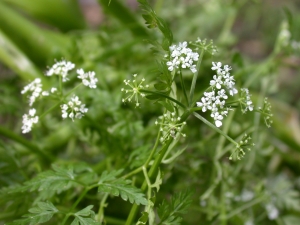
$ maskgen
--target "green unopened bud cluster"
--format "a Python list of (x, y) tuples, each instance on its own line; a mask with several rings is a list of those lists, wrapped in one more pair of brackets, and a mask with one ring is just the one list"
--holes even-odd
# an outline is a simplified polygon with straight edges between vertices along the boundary
[(250, 151), (252, 146), (254, 146), (254, 143), (251, 142), (251, 137), (246, 134), (245, 134), (242, 139), (242, 140), (237, 143), (235, 151), (233, 152), (229, 158), (229, 160), (236, 159), (240, 160), (240, 159), (244, 157), (246, 153), (244, 152), (246, 151)]
[(272, 116), (273, 118), (273, 115), (271, 111), (271, 105), (269, 101), (268, 102), (268, 98), (266, 98), (264, 99), (264, 103), (263, 107), (259, 107), (258, 110), (264, 117), (264, 121), (267, 127), (270, 128), (272, 123), (273, 123)]
[(210, 53), (211, 55), (215, 55), (218, 51), (217, 52), (217, 48), (214, 44), (213, 46), (213, 42), (212, 40), (208, 41), (206, 40), (208, 39), (201, 39), (198, 37), (196, 41), (192, 42), (189, 43), (194, 46), (197, 49), (195, 50), (199, 50), (200, 49), (205, 51), (206, 52)]
[(180, 123), (181, 119), (178, 115), (177, 117), (175, 112), (171, 112), (173, 113), (166, 113), (162, 116), (159, 117), (160, 122), (156, 120), (155, 123), (156, 125), (160, 125), (160, 132), (162, 132), (162, 137), (161, 135), (160, 141), (163, 143), (171, 138), (175, 139), (179, 137), (180, 135), (184, 137), (187, 135), (181, 132), (186, 122), (181, 122)]
[(138, 96), (145, 97), (145, 94), (139, 91), (142, 89), (150, 87), (148, 86), (150, 85), (145, 85), (144, 87), (143, 83), (145, 80), (144, 78), (139, 82), (136, 81), (137, 74), (135, 74), (133, 75), (134, 79), (132, 80), (124, 80), (124, 84), (127, 86), (129, 86), (129, 89), (122, 88), (121, 91), (127, 93), (125, 94), (129, 93), (129, 95), (125, 98), (122, 99), (122, 102), (130, 102), (135, 101), (136, 103), (135, 102), (136, 107), (140, 106), (139, 99), (138, 101)]

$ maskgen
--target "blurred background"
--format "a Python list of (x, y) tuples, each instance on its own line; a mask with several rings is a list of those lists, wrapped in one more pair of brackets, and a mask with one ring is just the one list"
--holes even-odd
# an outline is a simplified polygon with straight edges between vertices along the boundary
[[(122, 1), (118, 0), (1, 0), (0, 6), (0, 135), (1, 139), (0, 186), (6, 187), (24, 182), (23, 172), (28, 173), (27, 178), (33, 176), (35, 169), (43, 166), (33, 166), (32, 162), (39, 163), (22, 148), (19, 140), (29, 140), (64, 160), (80, 159), (96, 165), (107, 156), (110, 150), (109, 145), (113, 145), (116, 150), (115, 154), (125, 154), (124, 160), (119, 156), (117, 166), (134, 159), (132, 150), (150, 143), (155, 134), (147, 129), (158, 115), (159, 108), (149, 103), (137, 113), (132, 113), (132, 108), (122, 105), (120, 89), (124, 79), (134, 73), (148, 74), (147, 80), (155, 80), (155, 74), (150, 73), (155, 67), (155, 59), (151, 47), (144, 39), (161, 40), (161, 34), (154, 29), (147, 29), (142, 17), (142, 13), (137, 2), (133, 0)], [(236, 138), (240, 132), (251, 130), (256, 147), (242, 161), (235, 164), (228, 161), (228, 152), (220, 158), (223, 174), (219, 174), (218, 165), (214, 160), (217, 135), (196, 124), (194, 119), (190, 120), (187, 142), (189, 146), (186, 155), (178, 159), (176, 163), (166, 166), (165, 171), (166, 182), (161, 191), (160, 200), (185, 187), (189, 187), (195, 191), (195, 198), (190, 210), (184, 218), (183, 224), (197, 224), (202, 220), (206, 224), (268, 224), (291, 225), (300, 224), (300, 124), (299, 120), (300, 102), (300, 0), (154, 0), (150, 2), (158, 16), (164, 19), (170, 27), (174, 36), (174, 43), (195, 40), (199, 37), (213, 40), (219, 51), (217, 55), (204, 57), (202, 73), (196, 88), (203, 91), (209, 82), (211, 75), (210, 69), (212, 61), (220, 61), (233, 66), (232, 72), (241, 86), (248, 87), (253, 94), (254, 101), (258, 106), (266, 96), (272, 104), (273, 124), (270, 129), (265, 126), (259, 117), (245, 115), (234, 119), (228, 133)], [(20, 94), (22, 87), (37, 77), (44, 79), (44, 73), (55, 60), (67, 59), (84, 68), (94, 70), (98, 76), (100, 87), (96, 94), (90, 92), (82, 93), (94, 107), (90, 112), (92, 121), (98, 121), (104, 128), (100, 131), (92, 127), (92, 122), (85, 121), (79, 126), (83, 131), (74, 131), (74, 126), (59, 122), (57, 118), (49, 118), (31, 135), (20, 135), (21, 119), (26, 107), (26, 98)], [(113, 206), (107, 209), (108, 214), (124, 221), (129, 206), (124, 206), (124, 211), (117, 213), (117, 207)], [(13, 215), (0, 214), (0, 220), (10, 220), (25, 213), (25, 209)], [(101, 140), (102, 130), (115, 130), (114, 134), (108, 133)], [(193, 78), (185, 73), (185, 79), (188, 83)], [(2, 212), (9, 212), (3, 201)], [(220, 208), (219, 200), (223, 202), (227, 208)], [(226, 216), (220, 219), (220, 209)], [(111, 198), (111, 205), (117, 200)], [(11, 163), (16, 159), (18, 163)], [(21, 167), (24, 171), (18, 172)]]

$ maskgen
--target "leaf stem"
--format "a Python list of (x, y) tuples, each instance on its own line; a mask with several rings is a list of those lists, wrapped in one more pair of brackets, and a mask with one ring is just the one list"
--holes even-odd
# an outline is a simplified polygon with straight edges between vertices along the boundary
[(149, 91), (151, 90), (140, 89), (140, 92), (154, 94), (154, 95), (158, 95), (162, 97), (166, 98), (174, 102), (178, 105), (184, 109), (186, 109), (186, 106), (182, 104), (182, 103), (171, 97), (163, 93), (159, 92)]
[[(205, 51), (203, 49), (200, 54), (199, 60), (197, 64), (197, 71), (198, 72), (194, 73), (192, 82), (190, 92), (189, 99), (189, 103), (192, 104), (193, 100), (195, 87), (196, 85), (197, 77), (198, 77), (201, 64), (203, 57)], [(191, 106), (190, 104), (189, 107)]]

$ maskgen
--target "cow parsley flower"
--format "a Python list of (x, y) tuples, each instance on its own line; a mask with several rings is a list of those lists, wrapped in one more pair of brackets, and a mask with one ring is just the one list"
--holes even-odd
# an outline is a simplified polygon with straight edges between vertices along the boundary
[(76, 65), (68, 61), (63, 60), (63, 61), (58, 62), (53, 65), (46, 73), (46, 76), (59, 75), (63, 76), (62, 77), (62, 81), (65, 82), (70, 79), (67, 78), (67, 76), (69, 71), (73, 69), (75, 66)]
[(78, 97), (74, 95), (68, 103), (66, 104), (61, 105), (62, 113), (62, 118), (64, 119), (69, 117), (70, 118), (74, 121), (74, 118), (81, 119), (84, 114), (88, 111), (88, 108), (85, 108), (85, 104), (82, 104)]
[(193, 50), (187, 47), (187, 42), (182, 42), (177, 45), (173, 45), (169, 47), (170, 53), (170, 60), (165, 64), (168, 66), (168, 70), (171, 71), (180, 67), (183, 68), (188, 68), (193, 72), (191, 73), (196, 73), (197, 71), (196, 66), (193, 62), (197, 62), (199, 58), (199, 54), (195, 52), (191, 51)]
[(83, 81), (81, 82), (86, 86), (90, 87), (91, 88), (95, 88), (97, 87), (96, 84), (98, 81), (99, 80), (95, 77), (95, 73), (94, 71), (90, 71), (85, 73), (83, 69), (79, 69), (78, 68), (77, 73), (80, 76), (76, 76)]
[(129, 93), (129, 95), (125, 98), (122, 99), (122, 102), (130, 102), (133, 100), (135, 100), (136, 104), (135, 104), (137, 108), (140, 104), (138, 100), (138, 96), (145, 97), (145, 94), (140, 91), (142, 89), (150, 87), (148, 86), (150, 85), (145, 85), (144, 87), (143, 83), (145, 80), (144, 78), (139, 82), (136, 81), (137, 74), (135, 74), (133, 75), (134, 79), (132, 80), (124, 80), (125, 85), (130, 87), (128, 88), (130, 89), (126, 89), (122, 88), (121, 91), (127, 93), (125, 94)]
[(228, 111), (232, 109), (226, 106), (226, 100), (228, 99), (228, 95), (235, 95), (238, 91), (234, 88), (235, 82), (234, 77), (230, 75), (231, 66), (225, 65), (222, 67), (222, 62), (212, 62), (212, 66), (211, 69), (217, 73), (213, 77), (213, 78), (210, 82), (210, 86), (209, 88), (211, 91), (204, 92), (204, 95), (199, 102), (196, 102), (197, 106), (198, 107), (202, 108), (202, 111), (205, 112), (210, 109), (211, 113), (211, 116), (214, 120), (216, 126), (218, 127), (222, 126), (222, 121), (226, 115), (227, 117)]
[(21, 130), (22, 128), (22, 133), (29, 133), (31, 131), (33, 124), (34, 124), (38, 123), (39, 117), (35, 115), (36, 113), (36, 109), (32, 108), (33, 109), (30, 109), (28, 114), (24, 114), (23, 116), (23, 120), (22, 122), (23, 124)]
[(36, 99), (37, 98), (42, 94), (42, 85), (41, 80), (40, 78), (36, 78), (35, 80), (30, 83), (26, 86), (24, 88), (21, 92), (21, 94), (24, 94), (28, 92), (31, 92), (31, 95), (29, 97), (29, 105), (32, 106)]
[(160, 125), (160, 130), (162, 133), (162, 135), (160, 139), (161, 142), (165, 142), (165, 141), (170, 139), (171, 138), (175, 139), (180, 135), (184, 137), (186, 137), (186, 134), (182, 133), (181, 131), (184, 126), (185, 124), (186, 126), (186, 122), (180, 122), (181, 118), (178, 116), (177, 116), (175, 112), (171, 112), (173, 113), (166, 113), (162, 116), (159, 117), (160, 121), (160, 122), (156, 120), (155, 123), (156, 125)]

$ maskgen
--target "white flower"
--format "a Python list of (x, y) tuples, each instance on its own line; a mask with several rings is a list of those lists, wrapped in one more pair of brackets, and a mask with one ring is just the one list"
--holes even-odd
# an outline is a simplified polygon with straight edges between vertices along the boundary
[(29, 96), (29, 105), (32, 106), (36, 99), (37, 98), (41, 95), (42, 91), (42, 85), (41, 80), (40, 78), (36, 78), (33, 82), (30, 83), (26, 86), (24, 88), (21, 92), (21, 94), (24, 94), (28, 92), (31, 92), (31, 96)]
[(268, 217), (270, 220), (274, 220), (278, 218), (279, 214), (279, 211), (273, 204), (269, 203), (271, 204), (267, 204), (266, 207), (267, 212), (268, 216)]
[(99, 80), (95, 77), (95, 73), (94, 71), (90, 71), (86, 73), (85, 73), (83, 69), (79, 69), (78, 68), (77, 73), (79, 76), (76, 76), (80, 79), (82, 79), (82, 83), (86, 86), (90, 87), (91, 88), (95, 88), (97, 87), (96, 84), (98, 81)]
[(57, 90), (57, 88), (53, 87), (52, 87), (50, 91), (52, 93), (56, 92)]
[(211, 102), (206, 100), (205, 96), (204, 98), (203, 96), (201, 99), (202, 102), (196, 102), (196, 103), (198, 107), (202, 107), (202, 111), (205, 112), (206, 112), (207, 109), (211, 109)]
[(70, 101), (66, 104), (61, 105), (62, 113), (62, 118), (64, 119), (68, 117), (72, 119), (74, 122), (74, 118), (81, 119), (84, 114), (88, 111), (88, 108), (85, 108), (85, 104), (82, 104), (78, 97), (79, 96), (73, 96)]
[(64, 60), (56, 63), (46, 72), (46, 76), (59, 75), (63, 76), (62, 77), (62, 81), (65, 82), (69, 79), (67, 77), (69, 71), (73, 69), (75, 66), (76, 65), (72, 63)]
[(212, 113), (211, 116), (212, 117), (214, 118), (216, 127), (218, 127), (222, 126), (222, 122), (221, 121), (223, 120), (223, 116), (218, 113), (220, 112), (214, 112), (216, 113)]
[(39, 117), (35, 115), (36, 113), (36, 109), (32, 108), (33, 109), (30, 109), (28, 114), (24, 114), (23, 116), (23, 120), (22, 122), (23, 124), (21, 130), (22, 128), (22, 133), (27, 133), (31, 131), (33, 124), (34, 124), (38, 123)]
[(217, 72), (218, 74), (220, 70), (221, 72), (221, 68), (222, 64), (221, 62), (214, 63), (216, 62), (212, 62), (213, 67), (212, 65), (211, 69), (213, 70), (217, 70)]
[(214, 79), (210, 81), (210, 85), (212, 86), (216, 86), (217, 89), (221, 89), (221, 84), (223, 84), (222, 77), (223, 76), (220, 76), (214, 75), (213, 78)]
[(169, 61), (165, 64), (168, 66), (168, 70), (171, 71), (178, 68), (181, 64), (181, 68), (188, 68), (193, 72), (191, 73), (195, 73), (197, 72), (196, 65), (192, 64), (197, 61), (198, 61), (199, 57), (199, 54), (195, 52), (194, 52), (189, 48), (187, 46), (187, 42), (183, 42), (178, 44), (178, 46), (174, 45), (173, 45), (169, 47), (170, 53), (170, 61)]

